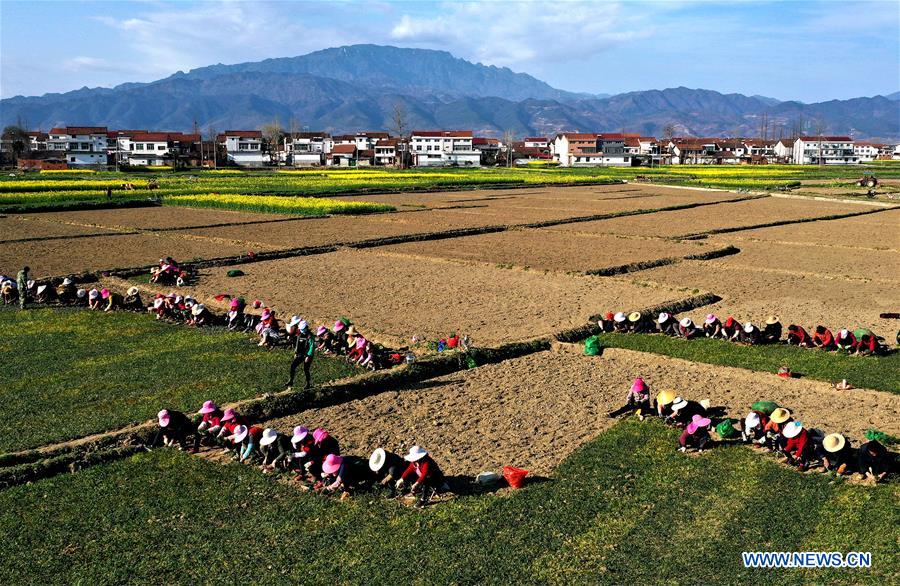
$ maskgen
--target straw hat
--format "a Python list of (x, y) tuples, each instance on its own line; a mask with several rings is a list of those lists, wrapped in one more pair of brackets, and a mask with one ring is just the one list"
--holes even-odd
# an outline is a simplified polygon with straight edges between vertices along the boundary
[(334, 324), (333, 328), (332, 328), (335, 333), (339, 332), (345, 329), (345, 325), (342, 321), (338, 320)]
[(200, 414), (206, 414), (211, 413), (217, 410), (218, 406), (211, 400), (206, 400), (203, 405), (199, 411)]
[(85, 289), (81, 288), (76, 291), (76, 297), (80, 298), (84, 298), (85, 297), (87, 293)]
[(633, 323), (639, 321), (641, 318), (641, 313), (636, 311), (631, 313), (628, 316), (628, 321)]
[(272, 444), (276, 440), (278, 436), (277, 430), (270, 428), (266, 428), (264, 431), (260, 440), (260, 446), (266, 446)]
[(712, 324), (716, 322), (718, 318), (715, 314), (708, 314), (705, 319), (706, 324)]
[(294, 314), (286, 326), (290, 329), (296, 327), (302, 320), (302, 318)]
[(229, 421), (235, 419), (237, 414), (234, 408), (226, 409), (221, 420), (222, 422)]
[(743, 327), (743, 328), (746, 333), (750, 333), (754, 331), (754, 326), (751, 322), (747, 322)]
[(420, 446), (415, 445), (410, 448), (409, 452), (404, 458), (405, 460), (411, 462), (415, 462), (420, 460), (428, 454), (426, 450)]
[(70, 278), (67, 277), (63, 279), (62, 284), (64, 286), (68, 286), (73, 284), (73, 280)]
[(198, 305), (194, 305), (191, 309), (191, 312), (193, 316), (198, 316), (204, 311), (205, 307), (203, 304), (196, 304)]
[(800, 433), (803, 428), (803, 424), (799, 421), (793, 421), (786, 425), (782, 432), (783, 435), (788, 438), (793, 438), (800, 434)]
[(622, 323), (622, 322), (626, 321), (626, 315), (622, 312), (617, 312), (614, 316), (614, 321), (618, 323)]
[(769, 316), (766, 321), (767, 326), (768, 325), (773, 325), (779, 323), (780, 319), (776, 316)]
[(306, 427), (302, 426), (298, 426), (294, 428), (293, 433), (291, 440), (292, 444), (296, 445), (298, 443), (304, 440), (308, 435), (309, 431)]
[(347, 336), (356, 336), (358, 333), (355, 327), (356, 326), (351, 325), (347, 330)]
[(748, 431), (755, 428), (760, 425), (761, 421), (759, 416), (757, 413), (751, 412), (746, 417), (744, 421), (744, 430)]
[(129, 296), (138, 294), (139, 290), (136, 286), (132, 286), (126, 291)]
[(96, 299), (100, 296), (100, 292), (96, 289), (94, 288), (93, 290), (92, 288), (88, 294), (89, 299), (93, 299), (92, 300)]
[(37, 294), (39, 295), (43, 293), (47, 288), (47, 285), (41, 285), (37, 287)]
[(35, 280), (31, 279), (31, 280), (26, 281), (26, 288), (29, 289), (33, 288), (35, 284)]
[(316, 443), (319, 443), (325, 439), (329, 436), (328, 432), (322, 428), (318, 428), (313, 431), (313, 438)]
[(838, 452), (844, 448), (846, 444), (846, 439), (841, 433), (833, 433), (826, 436), (823, 440), (823, 446), (826, 451), (832, 453)]
[[(153, 303), (153, 308), (158, 309), (163, 306), (164, 302), (164, 299), (160, 298), (156, 299), (155, 299)], [(82, 291), (84, 290), (79, 290)]]
[(299, 323), (298, 321), (297, 327), (299, 331), (304, 332), (308, 331), (309, 329), (309, 323), (305, 320), (301, 319)]
[(673, 411), (678, 411), (682, 409), (687, 406), (688, 402), (686, 399), (680, 397), (676, 397), (671, 407)]
[(343, 462), (343, 458), (339, 455), (333, 454), (328, 454), (322, 464), (322, 469), (323, 473), (328, 474), (333, 474), (337, 472), (340, 468)]
[(692, 321), (689, 317), (685, 317), (680, 321), (680, 325), (685, 328), (688, 328), (694, 325)]
[(695, 433), (697, 429), (709, 426), (711, 424), (711, 420), (702, 416), (703, 415), (695, 414), (692, 419), (691, 423), (688, 424), (687, 429), (688, 433), (691, 434)]
[(386, 461), (386, 451), (382, 448), (378, 448), (374, 450), (369, 459), (369, 468), (374, 472), (378, 472), (384, 465)]
[(239, 443), (243, 441), (247, 437), (249, 430), (246, 425), (237, 425), (234, 430), (233, 439), (234, 443)]
[(316, 335), (318, 336), (322, 336), (323, 335), (328, 331), (327, 327), (323, 325), (324, 326), (319, 326), (316, 331)]
[(168, 410), (162, 409), (164, 410), (159, 411), (158, 416), (158, 422), (160, 427), (167, 427), (170, 422), (170, 415)]
[(664, 406), (669, 405), (675, 401), (676, 397), (674, 392), (666, 390), (660, 392), (657, 396), (657, 404)]
[(663, 312), (661, 312), (658, 317), (658, 318), (657, 322), (661, 324), (665, 322), (671, 317), (669, 313)]
[(724, 325), (727, 327), (732, 327), (734, 324), (736, 320), (731, 316), (729, 316), (726, 320)]
[(788, 409), (782, 408), (778, 408), (771, 412), (770, 418), (774, 423), (779, 424), (786, 422), (791, 417), (791, 413)]

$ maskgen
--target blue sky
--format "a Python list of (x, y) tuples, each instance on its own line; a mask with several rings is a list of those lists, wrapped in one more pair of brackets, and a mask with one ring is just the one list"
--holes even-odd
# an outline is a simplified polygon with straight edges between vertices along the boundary
[(215, 63), (232, 63), (295, 55), (343, 44), (371, 43), (447, 50), (459, 57), (529, 73), (563, 90), (610, 93), (681, 86), (813, 102), (900, 91), (900, 0), (868, 2), (756, 1), (673, 1), (435, 2), (295, 2), (206, 1), (198, 2), (129, 1), (69, 2), (0, 0), (0, 96), (33, 95), (136, 81), (152, 81), (178, 71)]

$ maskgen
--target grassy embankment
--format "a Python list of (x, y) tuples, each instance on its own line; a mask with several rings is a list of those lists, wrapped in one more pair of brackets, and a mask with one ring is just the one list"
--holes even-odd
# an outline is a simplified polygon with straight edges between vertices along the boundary
[[(849, 484), (824, 475), (804, 475), (742, 447), (724, 447), (694, 458), (675, 452), (676, 432), (657, 422), (628, 419), (592, 441), (563, 462), (552, 479), (503, 497), (467, 497), (423, 510), (407, 509), (388, 499), (368, 494), (341, 501), (303, 493), (241, 465), (218, 465), (165, 449), (0, 492), (0, 577), (16, 583), (233, 583), (248, 576), (261, 583), (457, 583), (724, 584), (779, 583), (886, 584), (895, 580), (900, 567), (896, 554), (900, 523), (896, 485), (870, 487)], [(871, 569), (764, 570), (743, 568), (742, 551), (796, 551), (872, 552)]]
[[(149, 316), (125, 312), (105, 314), (74, 310), (35, 309), (24, 312), (6, 309), (0, 311), (0, 356), (0, 398), (8, 428), (0, 436), (0, 452), (15, 451), (92, 434), (151, 419), (164, 407), (194, 412), (204, 400), (213, 399), (221, 403), (254, 397), (280, 389), (286, 378), (291, 357), (286, 351), (267, 351), (256, 346), (246, 335), (210, 329), (198, 329), (158, 322)], [(341, 360), (319, 356), (312, 371), (315, 384), (361, 372)]]

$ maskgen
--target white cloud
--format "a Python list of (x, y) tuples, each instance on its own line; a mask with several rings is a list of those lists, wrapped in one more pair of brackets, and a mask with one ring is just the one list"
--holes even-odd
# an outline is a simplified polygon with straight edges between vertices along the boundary
[(617, 2), (520, 2), (447, 3), (441, 6), (439, 16), (419, 17), (403, 14), (391, 29), (390, 39), (422, 47), (446, 49), (458, 56), (474, 59), (487, 64), (518, 67), (528, 66), (535, 58), (547, 63), (570, 58), (576, 60), (601, 53), (610, 47), (649, 37), (656, 30), (648, 16), (649, 10), (636, 9), (626, 10)]
[(72, 72), (91, 71), (114, 72), (126, 72), (131, 69), (118, 64), (112, 63), (106, 59), (87, 56), (77, 56), (65, 59), (61, 63), (62, 69)]

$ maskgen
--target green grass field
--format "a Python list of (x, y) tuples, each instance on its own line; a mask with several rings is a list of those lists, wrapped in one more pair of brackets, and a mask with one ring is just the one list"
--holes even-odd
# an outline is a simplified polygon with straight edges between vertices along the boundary
[[(423, 510), (408, 509), (383, 497), (363, 494), (343, 502), (303, 493), (239, 464), (219, 465), (167, 449), (0, 492), (0, 576), (8, 583), (133, 583), (232, 584), (238, 581), (269, 584), (497, 583), (672, 584), (886, 584), (894, 582), (900, 567), (896, 553), (900, 523), (897, 486), (857, 486), (819, 474), (804, 475), (742, 447), (719, 448), (695, 458), (676, 453), (676, 433), (659, 422), (625, 420), (562, 462), (554, 478), (507, 495), (466, 497)], [(742, 568), (741, 551), (871, 551), (871, 569), (762, 570)]]
[[(152, 172), (44, 173), (0, 178), (0, 212), (50, 206), (69, 207), (86, 204), (106, 204), (106, 186), (114, 187), (113, 202), (124, 202), (151, 197), (227, 195), (312, 196), (318, 197), (356, 193), (385, 192), (502, 186), (593, 184), (635, 179), (640, 174), (658, 183), (731, 189), (770, 190), (799, 185), (800, 180), (813, 180), (830, 187), (851, 187), (854, 180), (863, 172), (873, 172), (883, 179), (900, 178), (900, 164), (884, 164), (821, 168), (814, 166), (771, 165), (759, 166), (711, 166), (689, 165), (652, 168), (557, 168), (545, 166), (518, 168), (441, 169), (419, 169), (397, 170), (385, 168), (351, 169), (314, 169), (294, 171), (199, 170)], [(150, 179), (158, 180), (159, 189), (151, 191), (146, 187)], [(135, 191), (117, 189), (125, 182), (133, 183)], [(241, 206), (236, 205), (230, 209), (250, 209)]]
[[(208, 398), (221, 403), (257, 396), (279, 390), (286, 379), (291, 357), (286, 351), (268, 351), (257, 347), (247, 335), (157, 322), (151, 317), (128, 312), (102, 313), (74, 310), (35, 309), (24, 312), (5, 308), (0, 311), (0, 356), (0, 399), (6, 420), (15, 424), (0, 435), (0, 452), (16, 451), (100, 432), (151, 419), (163, 406), (193, 412)], [(313, 369), (314, 384), (360, 372), (343, 361), (319, 356)]]
[(746, 346), (721, 340), (700, 339), (688, 340), (660, 335), (610, 334), (600, 335), (601, 346), (621, 348), (670, 356), (695, 362), (736, 367), (765, 372), (776, 373), (782, 364), (789, 366), (794, 373), (805, 378), (827, 381), (839, 381), (846, 378), (853, 386), (887, 391), (900, 394), (900, 353), (896, 352), (884, 357), (870, 357), (852, 356), (840, 353), (798, 348), (781, 344), (772, 346)]

